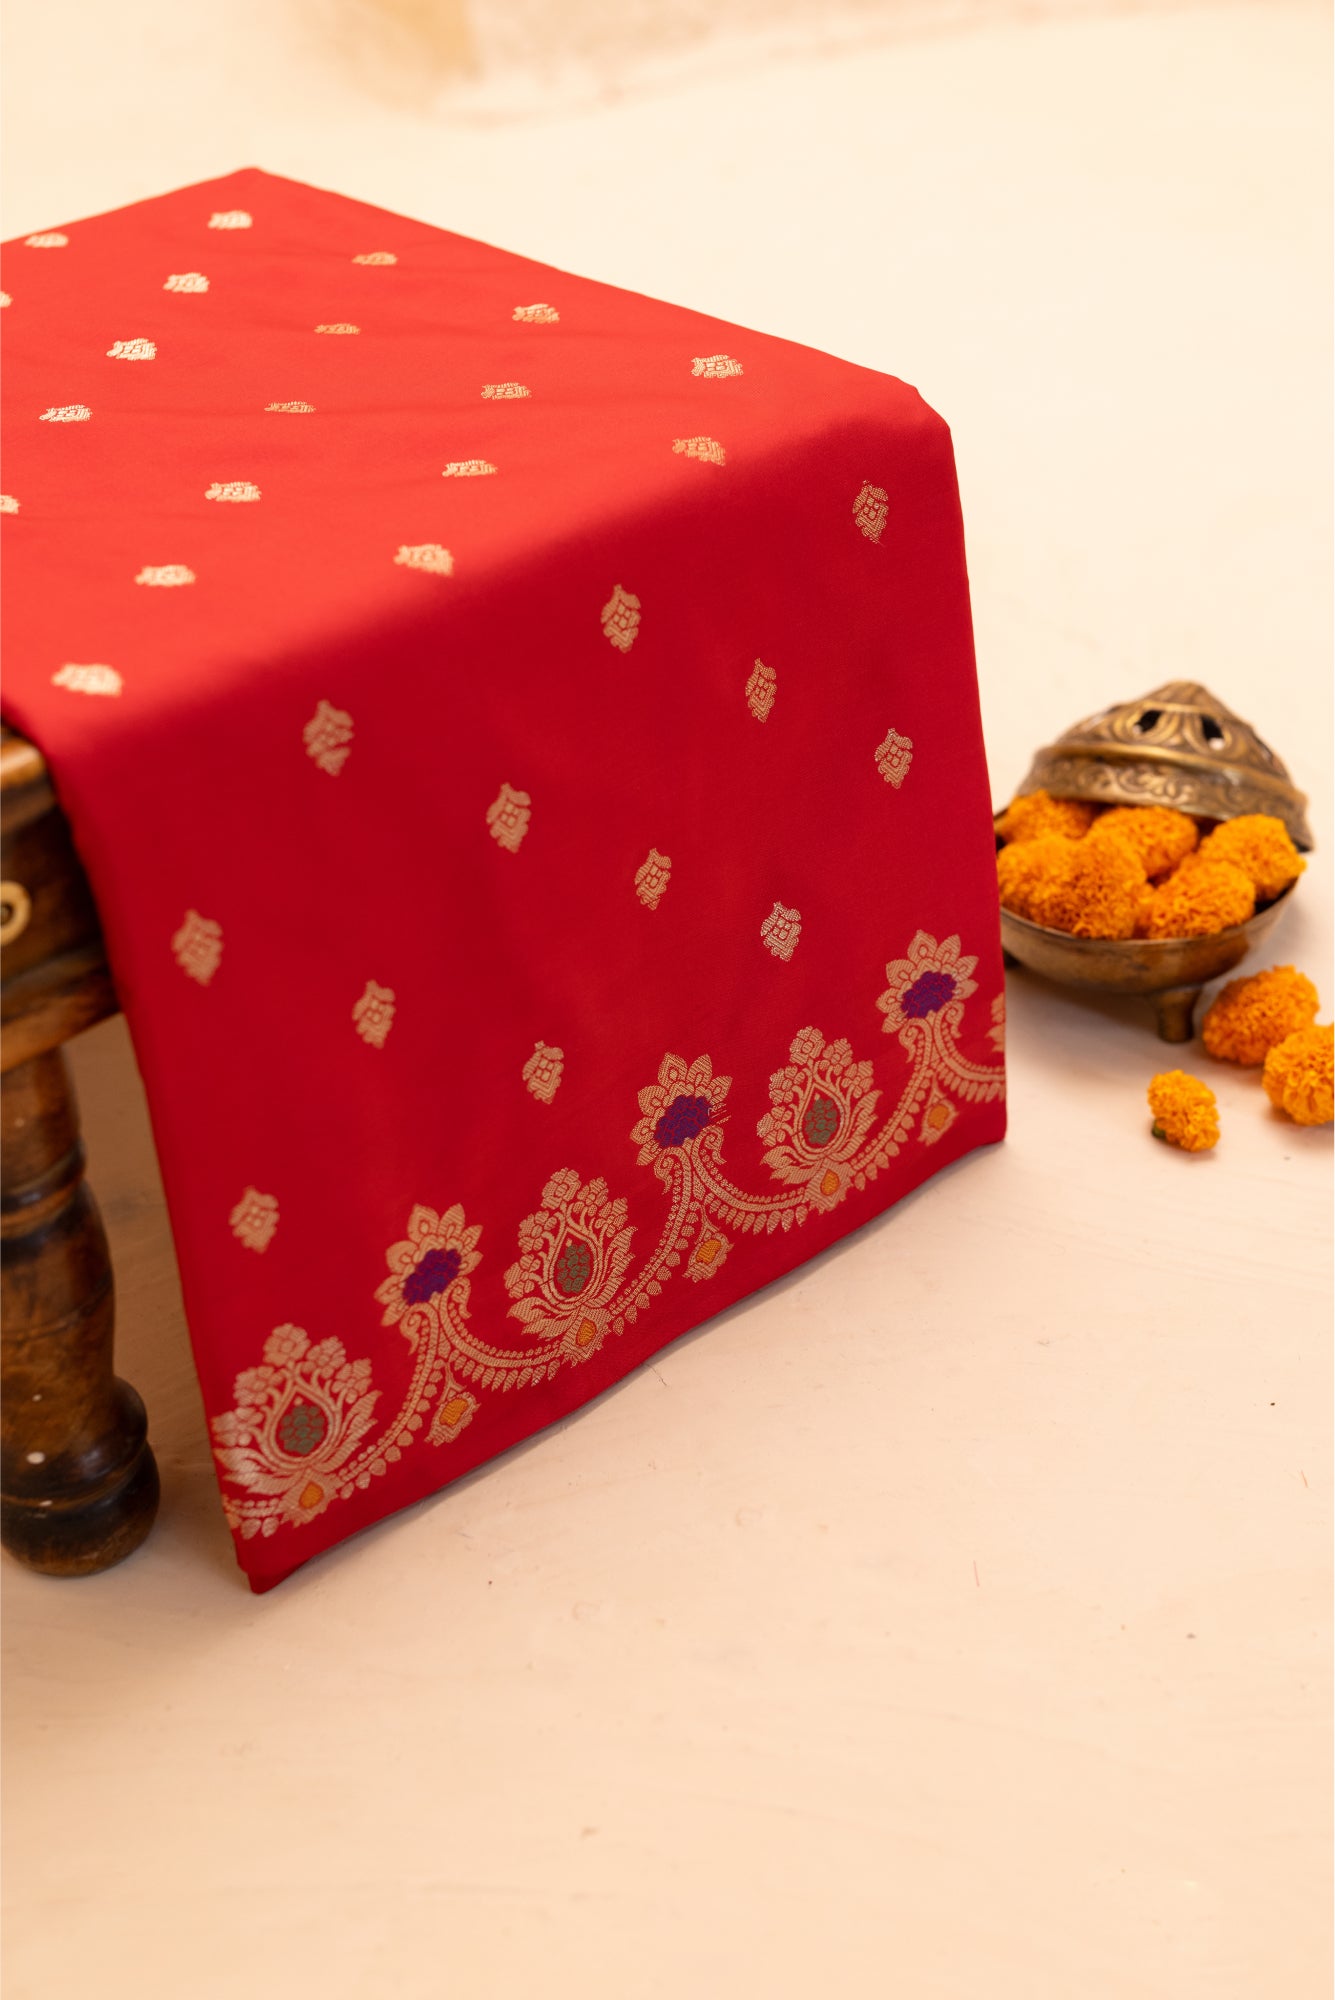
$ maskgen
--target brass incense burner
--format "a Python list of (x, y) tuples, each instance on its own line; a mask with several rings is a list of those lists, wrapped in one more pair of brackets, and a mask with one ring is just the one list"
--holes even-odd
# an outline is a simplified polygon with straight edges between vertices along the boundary
[[(1251, 727), (1198, 683), (1174, 682), (1078, 723), (1035, 757), (1018, 793), (1025, 794), (1041, 788), (1053, 795), (1112, 805), (1164, 805), (1213, 822), (1262, 812), (1282, 820), (1300, 851), (1312, 848), (1305, 797), (1293, 784), (1285, 765)], [(1141, 995), (1153, 1002), (1160, 1038), (1179, 1043), (1192, 1039), (1194, 1006), (1204, 985), (1234, 968), (1274, 928), (1297, 885), (1293, 884), (1244, 923), (1210, 936), (1159, 940), (1079, 939), (1001, 910), (1002, 945), (1008, 957), (1058, 982), (1110, 993)]]

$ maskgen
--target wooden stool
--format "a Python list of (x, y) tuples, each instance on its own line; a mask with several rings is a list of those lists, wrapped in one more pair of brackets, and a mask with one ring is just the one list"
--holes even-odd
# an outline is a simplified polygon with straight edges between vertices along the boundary
[(113, 1374), (114, 1300), (111, 1264), (101, 1217), (86, 1180), (77, 1108), (62, 1044), (119, 1009), (94, 903), (40, 751), (6, 727), (0, 733), (0, 1024), (0, 1126), (4, 1135), (0, 1166), (0, 1389), (3, 1395), (0, 1537), (6, 1550), (32, 1569), (51, 1575), (84, 1575), (112, 1566), (142, 1543), (156, 1515), (160, 1485), (138, 1393)]

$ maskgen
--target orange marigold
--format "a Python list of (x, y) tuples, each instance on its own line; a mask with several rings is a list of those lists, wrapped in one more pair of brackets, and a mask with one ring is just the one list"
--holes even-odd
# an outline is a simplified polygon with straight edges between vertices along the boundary
[(1134, 936), (1146, 877), (1134, 850), (1123, 840), (1112, 838), (1096, 843), (1070, 843), (1072, 852), (1063, 868), (1036, 881), (1030, 898), (1034, 920), (1045, 926), (1084, 938), (1127, 939)]
[(1225, 860), (1240, 868), (1249, 877), (1258, 898), (1271, 901), (1304, 871), (1306, 865), (1282, 821), (1270, 815), (1251, 814), (1223, 822), (1201, 842), (1201, 858)]
[(1157, 1074), (1150, 1082), (1147, 1095), (1154, 1122), (1152, 1128), (1154, 1136), (1184, 1150), (1195, 1152), (1213, 1149), (1219, 1137), (1218, 1111), (1214, 1093), (1206, 1084), (1180, 1070)]
[(1314, 984), (1292, 966), (1281, 966), (1229, 982), (1215, 999), (1203, 1019), (1201, 1031), (1206, 1050), (1215, 1057), (1253, 1068), (1263, 1063), (1271, 1048), (1299, 1029), (1311, 1025), (1321, 1004)]
[(1153, 893), (1145, 921), (1145, 936), (1157, 939), (1210, 935), (1247, 920), (1254, 913), (1255, 897), (1250, 877), (1227, 861), (1206, 861), (1197, 850)]
[(1060, 835), (1046, 835), (1031, 840), (1017, 841), (999, 850), (997, 854), (998, 882), (1001, 902), (1009, 910), (1023, 917), (1034, 918), (1034, 898), (1039, 885), (1057, 878), (1066, 871), (1076, 850), (1076, 842)]
[(997, 820), (997, 831), (1005, 842), (1028, 842), (1047, 835), (1059, 835), (1073, 839), (1084, 835), (1099, 810), (1096, 806), (1080, 800), (1052, 798), (1046, 790), (1040, 789), (1032, 793), (1015, 798)]
[(1263, 1083), (1268, 1098), (1297, 1124), (1316, 1127), (1335, 1119), (1335, 1027), (1311, 1025), (1297, 1030), (1271, 1049), (1265, 1060)]
[(1101, 815), (1090, 829), (1091, 838), (1101, 839), (1120, 834), (1133, 846), (1147, 875), (1158, 875), (1170, 871), (1197, 846), (1199, 837), (1194, 821), (1189, 816), (1174, 809), (1160, 806), (1116, 807)]

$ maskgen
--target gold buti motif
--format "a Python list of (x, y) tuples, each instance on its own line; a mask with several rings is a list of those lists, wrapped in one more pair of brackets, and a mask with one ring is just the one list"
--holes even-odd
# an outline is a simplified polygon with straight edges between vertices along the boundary
[(0, 513), (16, 514), (20, 509), (20, 503), (15, 496), (0, 493)]
[(1042, 787), (1054, 796), (1082, 798), (1104, 804), (1168, 806), (1195, 816), (1224, 820), (1247, 814), (1268, 814), (1282, 820), (1299, 849), (1310, 849), (1314, 843), (1306, 815), (1307, 798), (1293, 783), (1286, 766), (1255, 730), (1200, 683), (1168, 682), (1144, 696), (1113, 706), (1076, 724), (1036, 755), (1019, 791), (1023, 795)]

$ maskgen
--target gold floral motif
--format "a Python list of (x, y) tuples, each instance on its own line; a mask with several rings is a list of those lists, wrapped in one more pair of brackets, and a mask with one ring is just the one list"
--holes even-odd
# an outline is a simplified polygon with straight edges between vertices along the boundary
[(609, 1329), (608, 1303), (615, 1295), (628, 1266), (634, 1228), (626, 1224), (627, 1201), (612, 1199), (602, 1178), (584, 1184), (573, 1170), (565, 1169), (550, 1178), (542, 1193), (540, 1209), (521, 1222), (518, 1239), (521, 1256), (506, 1272), (503, 1280), (512, 1299), (511, 1314), (543, 1342), (559, 1346), (561, 1357), (570, 1363), (586, 1360), (599, 1348)]
[(601, 621), (604, 634), (610, 643), (623, 653), (628, 653), (637, 636), (641, 621), (641, 600), (618, 583), (602, 610)]
[(862, 534), (875, 543), (879, 543), (888, 518), (888, 494), (886, 490), (870, 482), (864, 482), (853, 504), (853, 517)]
[(771, 1110), (758, 1122), (757, 1134), (768, 1149), (763, 1159), (777, 1179), (804, 1190), (803, 1198), (813, 1209), (827, 1211), (842, 1201), (852, 1183), (855, 1163), (875, 1118), (880, 1092), (874, 1088), (871, 1061), (855, 1062), (849, 1042), (843, 1039), (828, 1045), (820, 1031), (810, 1027), (800, 1031), (791, 1044), (789, 1065), (772, 1075), (770, 1085)]
[(131, 339), (115, 341), (107, 351), (107, 357), (134, 361), (155, 359), (157, 352), (156, 344), (150, 339), (137, 337)]
[(249, 213), (239, 210), (215, 211), (210, 217), (207, 226), (212, 229), (226, 230), (246, 229), (252, 227), (252, 217)]
[(225, 1495), (227, 1518), (245, 1536), (270, 1535), (280, 1526), (302, 1526), (351, 1490), (344, 1468), (371, 1427), (380, 1393), (372, 1388), (370, 1360), (349, 1361), (341, 1340), (332, 1337), (313, 1344), (305, 1330), (286, 1324), (275, 1329), (265, 1344), (262, 1364), (239, 1373), (235, 1385), (236, 1408), (213, 1420), (211, 1427), (217, 1461), (225, 1476), (248, 1491), (249, 1499), (241, 1505)]
[(204, 274), (195, 272), (169, 274), (162, 289), (171, 293), (188, 294), (201, 294), (209, 291), (209, 279)]
[(801, 918), (798, 910), (788, 908), (776, 900), (771, 913), (761, 926), (761, 937), (766, 946), (773, 955), (786, 962), (791, 960), (800, 938), (801, 930)]
[(453, 558), (450, 551), (438, 544), (401, 545), (393, 559), (395, 564), (419, 571), (449, 577), (453, 571)]
[(246, 503), (259, 501), (262, 497), (260, 488), (251, 481), (229, 481), (227, 482), (214, 482), (206, 491), (204, 498), (217, 502), (232, 503)]
[(482, 398), (498, 400), (511, 400), (527, 398), (532, 394), (529, 388), (519, 382), (510, 381), (483, 385), (481, 391)]
[(706, 436), (674, 439), (672, 446), (673, 452), (696, 460), (721, 466), (726, 462), (725, 448), (718, 441)]
[(304, 401), (290, 401), (286, 402), (273, 402), (265, 406), (266, 412), (285, 413), (314, 413), (315, 407)]
[(24, 239), (25, 247), (42, 248), (55, 248), (66, 247), (69, 241), (68, 236), (58, 231), (51, 231), (31, 235)]
[(447, 1331), (447, 1306), (461, 1314), (467, 1303), (471, 1275), (481, 1258), (476, 1246), (481, 1233), (480, 1225), (467, 1226), (462, 1205), (456, 1204), (441, 1214), (423, 1204), (416, 1205), (409, 1219), (407, 1237), (390, 1248), (386, 1255), (390, 1273), (374, 1293), (383, 1308), (382, 1327), (399, 1327), (414, 1350), (430, 1335)]
[(83, 404), (73, 404), (65, 406), (50, 407), (40, 415), (39, 421), (64, 422), (74, 422), (90, 420), (92, 414), (90, 408)]
[(6, 292), (0, 290), (0, 310), (12, 304), (12, 296)]
[(558, 1047), (548, 1045), (539, 1040), (534, 1044), (534, 1051), (522, 1067), (522, 1079), (532, 1095), (544, 1104), (552, 1103), (562, 1080), (564, 1064), (564, 1052)]
[(670, 1053), (663, 1057), (656, 1082), (638, 1091), (638, 1103), (642, 1116), (631, 1132), (631, 1143), (638, 1146), (637, 1165), (658, 1164), (669, 1153), (691, 1160), (704, 1132), (718, 1129), (725, 1121), (724, 1107), (732, 1078), (714, 1075), (711, 1058), (705, 1053), (689, 1064), (682, 1058)]
[(558, 310), (546, 303), (538, 303), (526, 306), (515, 306), (512, 316), (514, 321), (526, 324), (554, 324), (559, 322), (560, 316)]
[(921, 929), (915, 935), (906, 957), (890, 962), (886, 968), (888, 987), (877, 1000), (877, 1008), (886, 1016), (882, 1029), (886, 1034), (899, 1033), (908, 1022), (931, 1021), (947, 1010), (953, 1023), (959, 1021), (964, 1001), (977, 990), (971, 975), (976, 970), (977, 958), (961, 954), (959, 935), (954, 935), (939, 943)]
[(397, 256), (393, 253), (382, 251), (355, 254), (351, 261), (358, 265), (367, 266), (392, 266), (398, 263)]
[(746, 699), (754, 717), (762, 723), (766, 721), (773, 708), (776, 696), (777, 677), (774, 669), (757, 659), (746, 685)]
[(517, 853), (526, 835), (531, 817), (531, 795), (503, 783), (496, 799), (487, 810), (486, 821), (493, 837), (502, 848), (511, 853)]
[(467, 460), (451, 462), (444, 467), (442, 477), (471, 477), (493, 475), (497, 472), (497, 467), (484, 459), (471, 459)]
[(114, 697), (122, 694), (123, 678), (116, 669), (104, 664), (86, 664), (66, 663), (52, 677), (53, 684), (72, 691), (94, 696)]
[(223, 935), (220, 923), (202, 916), (195, 909), (189, 909), (171, 941), (172, 951), (183, 971), (200, 985), (208, 985), (218, 970), (223, 950)]
[(182, 563), (154, 566), (146, 566), (139, 571), (134, 580), (136, 584), (161, 588), (180, 587), (192, 584), (196, 581), (195, 573)]
[(1004, 1054), (1006, 1031), (1006, 1001), (1004, 991), (994, 997), (991, 1008), (991, 1025), (987, 1031), (987, 1038), (999, 1056)]
[(359, 326), (351, 323), (322, 323), (315, 326), (314, 330), (317, 334), (343, 336), (358, 335), (361, 330)]
[(651, 910), (656, 909), (670, 882), (671, 872), (671, 859), (651, 847), (647, 858), (637, 871), (634, 879), (637, 894), (642, 903)]
[(265, 1251), (277, 1230), (279, 1219), (279, 1206), (276, 1197), (259, 1191), (252, 1186), (247, 1186), (237, 1204), (230, 1213), (229, 1222), (232, 1231), (243, 1246), (257, 1253)]
[(725, 353), (707, 356), (697, 356), (692, 360), (691, 372), (694, 377), (720, 380), (740, 376), (743, 372), (742, 363)]
[(20, 510), (20, 503), (16, 497), (8, 494), (0, 494), (0, 513), (14, 514)]
[(875, 752), (876, 767), (884, 780), (896, 790), (902, 786), (911, 766), (913, 754), (912, 740), (901, 735), (892, 728)]
[(338, 775), (350, 754), (354, 729), (352, 716), (321, 698), (314, 714), (303, 728), (303, 739), (307, 753), (321, 770), (330, 775)]
[(393, 1024), (395, 1013), (395, 995), (393, 990), (368, 980), (364, 993), (353, 1006), (352, 1017), (357, 1032), (367, 1044), (377, 1049), (383, 1048)]

